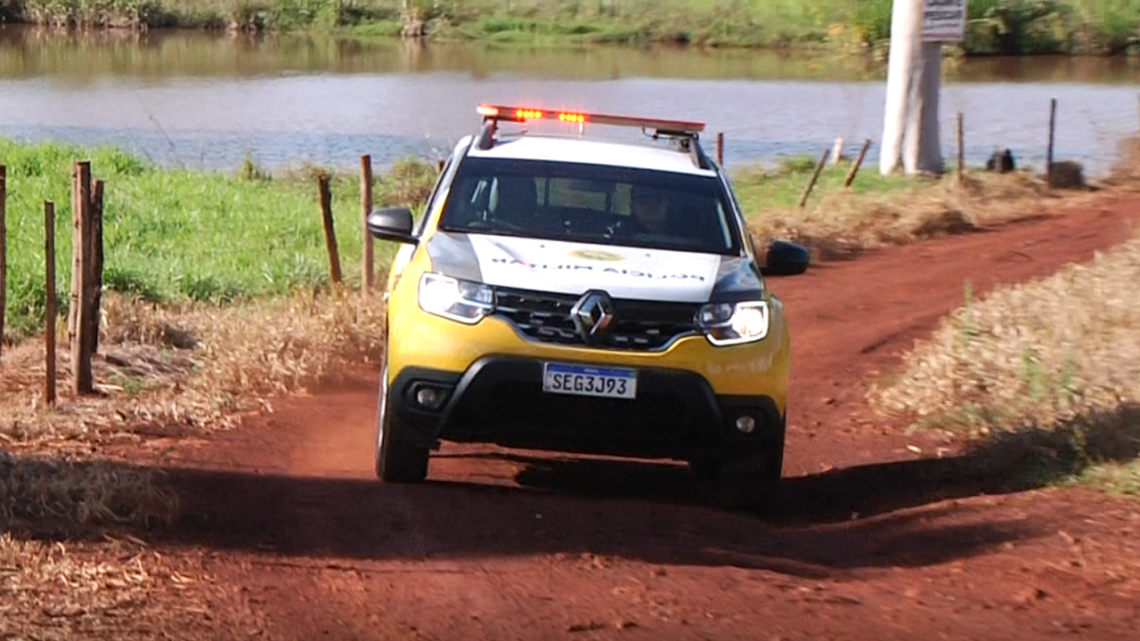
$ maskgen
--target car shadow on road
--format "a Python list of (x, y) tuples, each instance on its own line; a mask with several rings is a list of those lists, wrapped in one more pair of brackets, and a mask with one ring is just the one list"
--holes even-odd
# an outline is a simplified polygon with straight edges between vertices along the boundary
[[(1131, 407), (1049, 431), (1033, 430), (988, 440), (961, 456), (865, 465), (787, 479), (778, 499), (760, 513), (716, 508), (709, 486), (695, 483), (683, 467), (640, 462), (505, 455), (518, 469), (515, 485), (497, 485), (441, 475), (423, 485), (385, 485), (368, 478), (321, 478), (232, 469), (158, 468), (121, 462), (33, 461), (9, 455), (1, 463), (20, 480), (11, 486), (6, 506), (33, 505), (35, 488), (66, 478), (77, 478), (70, 491), (111, 497), (116, 514), (129, 514), (139, 488), (88, 487), (84, 484), (138, 483), (152, 475), (177, 496), (177, 515), (171, 526), (129, 530), (110, 519), (93, 528), (100, 512), (84, 511), (86, 521), (60, 522), (57, 509), (50, 525), (33, 514), (16, 523), (0, 516), (0, 528), (25, 538), (99, 540), (110, 531), (126, 532), (161, 546), (364, 561), (412, 561), (527, 556), (611, 557), (667, 565), (737, 566), (809, 577), (832, 576), (859, 569), (932, 565), (983, 554), (1008, 542), (1024, 541), (1055, 532), (1057, 515), (1047, 512), (1014, 515), (986, 503), (953, 500), (1040, 487), (1080, 471), (1092, 460), (1134, 461), (1140, 454), (1140, 408)], [(147, 493), (151, 500), (165, 500), (169, 493)], [(99, 467), (89, 475), (83, 466)]]
[[(978, 555), (1008, 542), (1037, 538), (1039, 531), (1032, 521), (989, 516), (981, 509), (937, 505), (924, 510), (831, 522), (778, 523), (746, 513), (727, 511), (667, 496), (663, 488), (649, 501), (624, 492), (585, 496), (560, 482), (528, 487), (495, 486), (455, 480), (435, 480), (419, 486), (387, 486), (370, 480), (305, 478), (222, 472), (181, 471), (171, 478), (184, 502), (182, 516), (174, 528), (149, 534), (151, 542), (304, 557), (408, 561), (534, 556), (607, 557), (667, 565), (730, 566), (769, 570), (802, 577), (821, 578), (864, 568), (926, 566)], [(624, 477), (656, 478), (656, 471), (625, 468)], [(594, 473), (591, 469), (566, 467), (567, 474)]]
[[(1127, 463), (1140, 458), (1140, 405), (1126, 404), (1119, 407), (1082, 414), (1053, 428), (1000, 432), (966, 446), (962, 454), (852, 466), (803, 476), (784, 478), (778, 491), (750, 514), (770, 524), (797, 525), (818, 525), (881, 515), (956, 499), (1021, 492), (1041, 488), (1075, 476), (1097, 463)], [(514, 453), (498, 454), (451, 455), (501, 458), (524, 467), (515, 478), (521, 486), (600, 499), (625, 499), (708, 505), (716, 503), (716, 489), (710, 484), (697, 483), (684, 466), (597, 458), (547, 458)]]

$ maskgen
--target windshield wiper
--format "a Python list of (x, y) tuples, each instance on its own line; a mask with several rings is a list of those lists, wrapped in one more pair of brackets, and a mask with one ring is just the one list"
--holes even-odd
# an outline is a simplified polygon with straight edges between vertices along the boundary
[(455, 233), (476, 234), (494, 235), (523, 238), (533, 238), (538, 236), (524, 232), (517, 232), (493, 228), (480, 229), (480, 228), (440, 226), (439, 231)]

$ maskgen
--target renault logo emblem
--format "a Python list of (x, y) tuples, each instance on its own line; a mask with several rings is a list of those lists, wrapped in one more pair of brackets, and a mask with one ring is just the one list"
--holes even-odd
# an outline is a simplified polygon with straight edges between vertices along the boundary
[(588, 343), (596, 343), (601, 341), (615, 320), (615, 312), (612, 299), (605, 292), (591, 291), (585, 293), (577, 302), (571, 310), (571, 316), (578, 334)]

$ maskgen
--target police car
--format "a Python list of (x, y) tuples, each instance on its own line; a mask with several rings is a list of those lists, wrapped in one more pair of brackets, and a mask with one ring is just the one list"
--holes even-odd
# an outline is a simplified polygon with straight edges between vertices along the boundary
[(477, 107), (482, 127), (458, 142), (441, 172), (421, 217), (404, 208), (374, 210), (366, 221), (373, 237), (400, 244), (386, 283), (387, 310), (375, 447), (377, 477), (388, 483), (418, 483), (427, 477), (431, 452), (443, 441), (499, 444), (506, 447), (685, 461), (700, 478), (742, 480), (750, 489), (765, 489), (780, 480), (784, 448), (791, 339), (782, 304), (769, 287), (769, 276), (802, 274), (809, 264), (805, 248), (777, 239), (758, 252), (727, 174), (700, 146), (704, 123), (541, 108), (484, 104)]

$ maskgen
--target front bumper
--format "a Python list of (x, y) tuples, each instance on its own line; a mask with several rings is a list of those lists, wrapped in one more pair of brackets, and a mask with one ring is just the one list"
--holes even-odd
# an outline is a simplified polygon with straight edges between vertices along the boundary
[[(733, 456), (782, 446), (785, 424), (774, 398), (761, 395), (740, 396), (718, 395), (704, 377), (692, 371), (639, 366), (637, 399), (614, 399), (544, 393), (543, 388), (543, 359), (514, 356), (492, 356), (478, 359), (462, 373), (406, 366), (390, 384), (390, 410), (401, 425), (400, 439), (429, 448), (442, 439), (464, 442), (495, 443), (509, 447), (607, 455), (688, 460), (711, 456)], [(427, 408), (417, 401), (417, 393), (426, 386), (436, 391), (437, 405)], [(747, 434), (735, 429), (736, 419), (745, 415), (753, 417), (755, 429)]]

